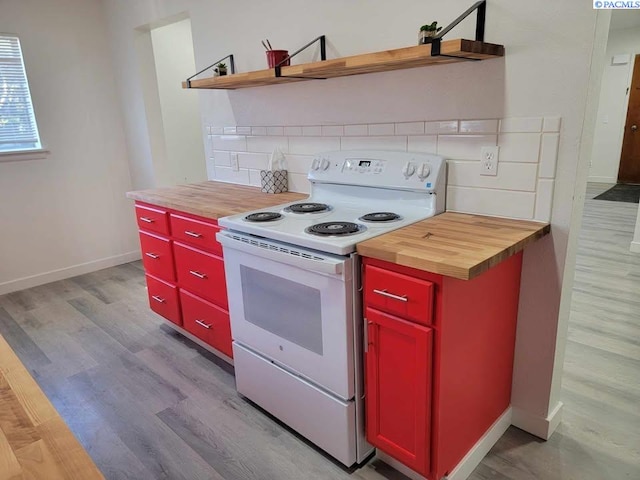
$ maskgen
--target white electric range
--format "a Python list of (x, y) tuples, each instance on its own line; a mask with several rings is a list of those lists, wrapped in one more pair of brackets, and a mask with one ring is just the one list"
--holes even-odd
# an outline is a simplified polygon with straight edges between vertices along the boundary
[(443, 212), (445, 203), (446, 163), (442, 157), (430, 154), (372, 151), (340, 151), (320, 154), (314, 158), (308, 177), (311, 184), (311, 194), (306, 200), (221, 218), (218, 223), (226, 229), (216, 235), (223, 245), (237, 389), (242, 394), (275, 416), (347, 466), (362, 462), (374, 448), (366, 442), (364, 431), (364, 400), (360, 260), (355, 252), (357, 243)]

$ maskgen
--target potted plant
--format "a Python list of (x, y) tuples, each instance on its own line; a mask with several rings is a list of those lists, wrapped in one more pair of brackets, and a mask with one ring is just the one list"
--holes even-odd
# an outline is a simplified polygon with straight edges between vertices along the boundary
[(223, 76), (227, 75), (227, 67), (225, 63), (218, 63), (215, 68), (214, 71), (214, 76)]
[(438, 21), (435, 21), (430, 24), (426, 24), (420, 27), (419, 36), (419, 44), (423, 44), (430, 43), (436, 35), (442, 28), (437, 26)]

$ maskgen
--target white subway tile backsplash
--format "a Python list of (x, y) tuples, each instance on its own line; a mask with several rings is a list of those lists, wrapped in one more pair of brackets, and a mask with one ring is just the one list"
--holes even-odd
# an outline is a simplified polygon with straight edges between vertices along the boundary
[(245, 136), (231, 135), (212, 135), (212, 145), (214, 150), (237, 151), (247, 151), (247, 141)]
[(288, 137), (283, 137), (253, 136), (249, 136), (246, 141), (247, 145), (247, 151), (252, 152), (272, 153), (275, 148), (279, 147), (284, 153), (288, 153)]
[(534, 219), (539, 221), (548, 222), (551, 220), (552, 203), (554, 186), (555, 181), (550, 179), (540, 179), (537, 186), (537, 190)]
[(561, 118), (558, 116), (551, 117), (544, 117), (543, 126), (543, 132), (560, 132), (561, 122)]
[(284, 135), (287, 136), (301, 136), (302, 134), (302, 127), (300, 126), (285, 126), (284, 129)]
[(533, 219), (536, 194), (532, 192), (523, 192), (493, 189), (473, 188), (454, 186), (448, 186), (446, 208), (451, 211), (482, 214), (496, 216), (501, 216), (524, 219)]
[(344, 126), (340, 125), (329, 125), (327, 126), (323, 126), (321, 127), (321, 131), (323, 136), (343, 136), (344, 134)]
[(507, 133), (498, 135), (498, 144), (500, 148), (499, 155), (499, 162), (515, 162), (538, 163), (540, 144), (540, 133)]
[(286, 162), (287, 170), (290, 172), (298, 173), (307, 175), (311, 167), (314, 156), (308, 155), (304, 155), (286, 154)]
[(458, 133), (458, 120), (452, 121), (447, 121), (425, 122), (425, 133), (429, 134), (452, 133)]
[(321, 126), (303, 126), (302, 129), (302, 135), (305, 136), (321, 136), (322, 134), (322, 130)]
[(537, 166), (534, 164), (512, 163), (499, 163), (497, 172), (497, 176), (484, 176), (480, 175), (480, 161), (458, 161), (450, 160), (448, 163), (448, 184), (456, 186), (473, 187), (535, 192), (537, 179)]
[(542, 117), (518, 117), (514, 118), (500, 119), (500, 132), (507, 133), (541, 132), (542, 128), (542, 124), (543, 120)]
[(238, 153), (238, 162), (240, 168), (255, 169), (259, 170), (268, 168), (267, 167), (270, 155), (271, 154), (263, 153), (245, 152), (247, 153)]
[(207, 176), (208, 181), (209, 180), (214, 180), (215, 178), (215, 167), (213, 158), (208, 158), (205, 163)]
[(229, 167), (217, 166), (215, 168), (216, 180), (233, 183), (245, 184), (249, 184), (249, 171), (245, 169), (240, 169), (239, 171), (235, 171)]
[(260, 187), (261, 187), (261, 177), (260, 170), (249, 170), (249, 185)]
[(344, 136), (366, 136), (368, 133), (368, 128), (366, 124), (360, 124), (356, 125), (344, 125)]
[(288, 176), (288, 187), (289, 191), (293, 191), (303, 193), (310, 193), (310, 188), (311, 186), (306, 174), (305, 175), (296, 173), (292, 173), (290, 172)]
[(416, 136), (408, 136), (408, 146), (407, 150), (410, 152), (416, 152), (429, 153), (436, 154), (437, 150), (437, 135), (420, 135)]
[(341, 150), (374, 150), (397, 151), (407, 151), (407, 136), (372, 136), (370, 137), (342, 137), (341, 142)]
[(219, 151), (215, 150), (214, 152), (213, 150), (213, 158), (215, 165), (224, 166), (230, 166), (230, 152), (226, 151)]
[(540, 152), (539, 171), (538, 176), (541, 178), (555, 178), (559, 139), (559, 133), (544, 133), (542, 136)]
[(268, 126), (267, 129), (267, 135), (270, 136), (283, 136), (284, 134), (284, 127), (280, 126)]
[(448, 159), (473, 160), (480, 160), (481, 156), (481, 147), (486, 146), (492, 146), (496, 145), (497, 139), (497, 135), (438, 135), (437, 153)]
[(497, 118), (492, 120), (461, 120), (459, 126), (459, 133), (497, 133), (498, 127), (498, 122)]
[(378, 136), (385, 135), (394, 135), (395, 131), (395, 125), (390, 123), (386, 124), (368, 124), (368, 135), (374, 135)]
[(289, 140), (289, 153), (307, 155), (313, 155), (319, 152), (326, 151), (340, 150), (340, 137), (291, 137)]
[[(347, 125), (223, 127), (206, 126), (205, 131), (207, 143), (206, 165), (208, 178), (222, 181), (260, 186), (260, 170), (267, 168), (269, 156), (277, 146), (285, 153), (290, 191), (309, 192), (310, 188), (307, 175), (315, 154), (325, 151), (340, 150), (386, 150), (437, 153), (448, 159), (447, 210), (455, 211), (549, 221), (551, 214), (561, 121), (559, 116), (496, 119), (429, 121), (414, 121)], [(481, 176), (479, 162), (482, 146), (500, 145), (498, 176)], [(237, 154), (240, 170), (232, 171), (230, 154)]]
[(395, 135), (420, 135), (424, 134), (425, 128), (425, 122), (405, 122), (401, 123), (395, 123)]

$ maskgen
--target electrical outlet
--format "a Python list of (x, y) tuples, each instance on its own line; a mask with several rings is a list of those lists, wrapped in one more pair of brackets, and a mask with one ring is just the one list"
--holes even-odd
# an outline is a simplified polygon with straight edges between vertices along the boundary
[(231, 152), (233, 153), (230, 153), (230, 165), (233, 171), (239, 171), (238, 155), (239, 154)]
[(499, 152), (499, 146), (487, 146), (487, 147), (481, 147), (480, 175), (492, 176), (496, 176), (497, 172)]

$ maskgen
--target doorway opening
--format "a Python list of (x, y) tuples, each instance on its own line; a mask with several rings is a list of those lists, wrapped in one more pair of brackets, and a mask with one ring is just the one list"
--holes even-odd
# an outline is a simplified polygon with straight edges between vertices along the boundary
[(136, 44), (142, 82), (142, 94), (144, 101), (152, 165), (156, 186), (165, 186), (203, 181), (207, 179), (201, 117), (198, 96), (187, 90), (182, 89), (181, 82), (196, 71), (191, 23), (187, 14), (183, 13), (137, 29)]

